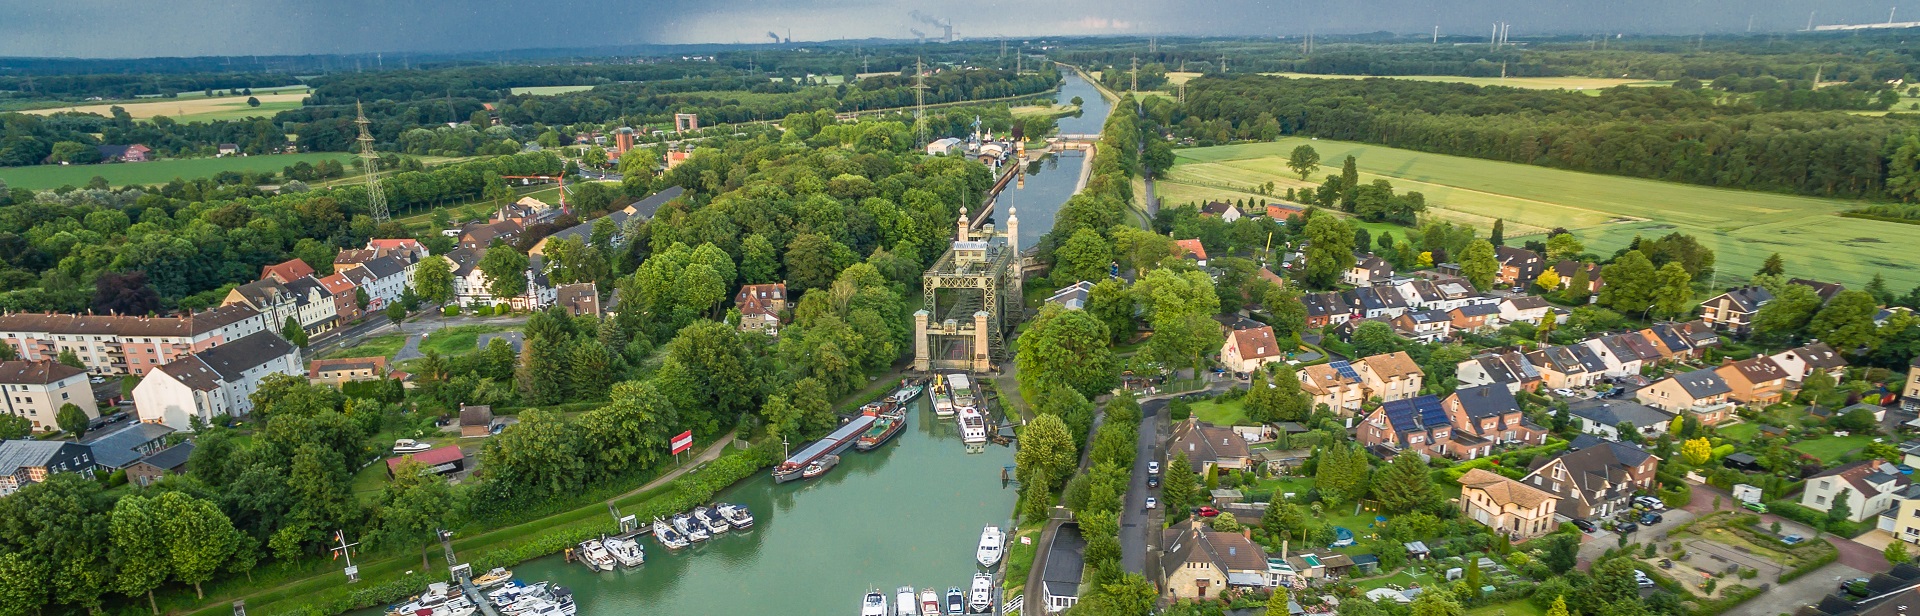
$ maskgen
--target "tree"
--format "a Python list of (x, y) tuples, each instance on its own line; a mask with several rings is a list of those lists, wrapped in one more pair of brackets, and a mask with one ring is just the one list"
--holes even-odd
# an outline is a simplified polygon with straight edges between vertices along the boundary
[(1767, 257), (1762, 266), (1756, 273), (1756, 276), (1784, 276), (1784, 261), (1781, 255), (1776, 252)]
[(289, 316), (282, 325), (279, 332), (281, 336), (289, 342), (304, 350), (309, 342), (309, 338), (304, 329), (295, 317)]
[(1653, 291), (1654, 312), (1674, 319), (1690, 314), (1692, 293), (1691, 276), (1679, 262), (1670, 262), (1660, 267), (1656, 273)]
[(1304, 235), (1308, 245), (1305, 252), (1306, 265), (1304, 269), (1303, 280), (1308, 287), (1319, 289), (1331, 289), (1340, 279), (1341, 275), (1354, 265), (1355, 234), (1351, 226), (1345, 221), (1337, 217), (1323, 213), (1313, 215), (1306, 225)]
[(1849, 521), (1852, 513), (1849, 501), (1851, 494), (1851, 490), (1847, 488), (1842, 488), (1835, 495), (1826, 516), (1827, 521), (1831, 524)]
[(1196, 495), (1197, 485), (1196, 477), (1191, 469), (1191, 463), (1185, 452), (1177, 452), (1172, 460), (1167, 463), (1162, 484), (1162, 496), (1169, 511), (1176, 512), (1184, 512)]
[(261, 101), (257, 97), (249, 96), (246, 101), (248, 106), (257, 108), (261, 105)]
[(451, 495), (446, 482), (421, 463), (408, 457), (393, 471), (393, 478), (384, 489), (376, 518), (372, 543), (393, 547), (422, 547), (423, 569), (430, 567), (428, 557), (438, 539), (437, 530), (446, 525), (445, 519), (451, 508)]
[(1488, 241), (1496, 246), (1504, 246), (1504, 218), (1497, 218), (1492, 228)]
[(1492, 244), (1485, 240), (1475, 240), (1460, 254), (1460, 274), (1474, 284), (1476, 288), (1484, 290), (1491, 288), (1500, 270), (1500, 264)]
[(0, 414), (0, 440), (12, 440), (24, 438), (30, 435), (32, 430), (31, 421), (22, 416), (10, 414)]
[(484, 276), (489, 294), (498, 302), (525, 295), (528, 289), (527, 273), (530, 259), (518, 250), (504, 243), (496, 243), (487, 249), (477, 266)]
[(1754, 334), (1771, 339), (1783, 340), (1803, 333), (1822, 306), (1823, 300), (1809, 286), (1796, 284), (1779, 285), (1772, 300), (1762, 305), (1753, 318), (1752, 326)]
[(1908, 550), (1904, 541), (1891, 541), (1887, 547), (1883, 550), (1883, 554), (1887, 561), (1892, 564), (1897, 565), (1904, 563), (1911, 562), (1912, 558)]
[(1864, 291), (1848, 290), (1835, 295), (1808, 323), (1807, 334), (1825, 342), (1837, 350), (1854, 355), (1856, 349), (1871, 349), (1877, 347), (1881, 341), (1874, 317), (1879, 309), (1873, 297)]
[(1029, 323), (1025, 332), (1017, 340), (1016, 365), (1021, 375), (1020, 386), (1023, 396), (1030, 400), (1040, 391), (1055, 385), (1070, 387), (1090, 399), (1108, 391), (1118, 384), (1119, 366), (1109, 343), (1111, 337), (1104, 324), (1095, 316), (1083, 310), (1068, 310), (1050, 303)]
[(113, 589), (130, 597), (145, 594), (149, 600), (150, 609), (155, 615), (159, 614), (152, 592), (172, 574), (170, 565), (165, 527), (171, 521), (157, 518), (149, 498), (136, 494), (121, 497), (115, 505), (110, 518), (111, 553), (117, 572)]
[(1290, 616), (1291, 613), (1288, 607), (1289, 596), (1287, 590), (1283, 588), (1275, 588), (1269, 597), (1265, 607), (1264, 616)]
[(1356, 156), (1349, 155), (1344, 158), (1340, 180), (1340, 205), (1342, 210), (1350, 212), (1354, 211), (1358, 196), (1359, 188), (1359, 182)]
[(1195, 270), (1178, 271), (1163, 268), (1151, 271), (1135, 284), (1135, 293), (1147, 307), (1149, 322), (1154, 332), (1149, 340), (1154, 356), (1172, 365), (1178, 360), (1197, 371), (1203, 368), (1205, 353), (1220, 347), (1224, 336), (1212, 317), (1220, 311), (1220, 300), (1211, 280), (1206, 274)]
[(1558, 288), (1561, 282), (1561, 278), (1553, 267), (1546, 267), (1538, 277), (1533, 281), (1535, 286), (1543, 291), (1552, 291)]
[(1369, 465), (1367, 453), (1349, 442), (1331, 444), (1320, 451), (1315, 475), (1317, 488), (1325, 499), (1335, 504), (1352, 502), (1367, 493), (1367, 476)]
[(1542, 563), (1547, 565), (1550, 571), (1556, 574), (1563, 574), (1572, 569), (1576, 563), (1577, 552), (1579, 547), (1579, 535), (1570, 533), (1555, 533), (1541, 539), (1544, 550), (1541, 559)]
[(1061, 417), (1048, 414), (1041, 414), (1021, 429), (1020, 438), (1022, 445), (1016, 455), (1016, 467), (1018, 478), (1023, 485), (1031, 486), (1034, 472), (1038, 471), (1049, 480), (1049, 485), (1039, 486), (1042, 491), (1052, 490), (1051, 478), (1067, 478), (1075, 465), (1078, 455), (1075, 444), (1076, 440)]
[(1288, 168), (1300, 176), (1301, 180), (1305, 181), (1313, 171), (1317, 169), (1321, 159), (1319, 153), (1310, 145), (1302, 144), (1293, 149), (1287, 163)]
[(1413, 616), (1465, 616), (1465, 609), (1455, 600), (1450, 592), (1441, 587), (1434, 587), (1423, 592), (1411, 602), (1409, 614)]
[(65, 403), (59, 409), (56, 416), (56, 424), (65, 432), (69, 433), (76, 439), (83, 437), (89, 426), (89, 419), (86, 413), (78, 406), (72, 403)]
[(1426, 464), (1417, 455), (1403, 454), (1394, 457), (1378, 474), (1373, 481), (1372, 494), (1383, 510), (1390, 513), (1407, 513), (1425, 508), (1437, 501), (1437, 494)]
[(167, 492), (152, 500), (156, 519), (163, 520), (173, 579), (194, 586), (199, 599), (205, 598), (200, 584), (212, 578), (214, 572), (229, 562), (229, 558), (246, 544), (245, 536), (234, 528), (229, 518), (212, 502), (191, 497), (181, 492)]
[(1555, 595), (1549, 608), (1546, 613), (1546, 616), (1570, 616), (1564, 595)]
[(1364, 321), (1354, 329), (1351, 340), (1357, 355), (1362, 357), (1394, 352), (1403, 349), (1406, 341), (1395, 333), (1388, 324), (1378, 321)]
[(1084, 310), (1105, 324), (1111, 341), (1115, 343), (1123, 343), (1129, 341), (1137, 333), (1136, 304), (1134, 296), (1129, 291), (1125, 280), (1117, 278), (1109, 278), (1096, 283), (1089, 292)]
[(1651, 308), (1657, 283), (1654, 266), (1650, 260), (1638, 250), (1631, 250), (1602, 268), (1601, 277), (1606, 283), (1600, 290), (1600, 304), (1623, 314), (1643, 314)]
[(77, 369), (86, 370), (86, 367), (75, 351), (69, 347), (61, 350), (57, 356), (57, 362), (63, 365)]
[(1569, 233), (1559, 233), (1548, 238), (1546, 245), (1547, 251), (1545, 256), (1548, 262), (1552, 263), (1573, 258), (1585, 252), (1584, 245), (1579, 240)]
[(1113, 260), (1113, 247), (1099, 233), (1088, 227), (1081, 227), (1063, 244), (1054, 251), (1055, 263), (1052, 280), (1063, 286), (1082, 280), (1093, 281), (1105, 278), (1107, 268)]
[(454, 300), (453, 289), (454, 279), (449, 260), (443, 257), (425, 259), (416, 266), (412, 281), (412, 290), (420, 300), (436, 306), (444, 305)]
[(95, 280), (95, 293), (91, 304), (95, 313), (143, 316), (154, 313), (161, 308), (161, 301), (157, 292), (149, 285), (146, 273), (138, 271), (120, 273), (108, 271), (100, 274)]
[(1682, 455), (1689, 465), (1698, 466), (1703, 465), (1712, 458), (1712, 443), (1707, 439), (1703, 437), (1688, 440), (1683, 443), (1681, 449)]
[(355, 286), (354, 302), (357, 309), (363, 312), (369, 307), (371, 300), (370, 296), (364, 287)]
[(1568, 299), (1577, 304), (1585, 304), (1591, 292), (1591, 280), (1589, 272), (1589, 264), (1582, 262), (1577, 262), (1577, 267), (1568, 285)]
[(1287, 370), (1274, 374), (1269, 382), (1265, 370), (1259, 370), (1253, 377), (1244, 403), (1250, 420), (1262, 423), (1277, 421), (1298, 421), (1306, 418), (1310, 410), (1310, 399), (1302, 392), (1299, 380)]

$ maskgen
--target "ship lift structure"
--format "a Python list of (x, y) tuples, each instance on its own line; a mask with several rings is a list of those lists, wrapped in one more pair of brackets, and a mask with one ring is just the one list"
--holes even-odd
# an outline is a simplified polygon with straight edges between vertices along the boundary
[(923, 275), (923, 308), (914, 314), (914, 370), (921, 372), (940, 370), (990, 372), (997, 362), (1011, 361), (1013, 354), (1006, 338), (1023, 317), (1022, 259), (1018, 250), (1018, 216), (1009, 203), (1005, 233), (997, 233), (993, 224), (974, 224), (964, 207), (960, 212), (954, 243)]

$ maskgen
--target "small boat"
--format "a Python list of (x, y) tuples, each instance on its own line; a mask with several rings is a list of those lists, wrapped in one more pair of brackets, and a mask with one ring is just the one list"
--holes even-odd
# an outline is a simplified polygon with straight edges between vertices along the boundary
[(730, 530), (730, 524), (706, 506), (698, 506), (693, 511), (693, 518), (713, 536)]
[(992, 575), (981, 573), (973, 576), (969, 598), (968, 610), (973, 613), (988, 613), (993, 607), (992, 589), (993, 583)]
[(949, 374), (946, 379), (953, 404), (957, 407), (967, 407), (976, 405), (974, 391), (968, 375), (964, 373)]
[(644, 563), (644, 549), (637, 540), (630, 536), (603, 539), (602, 543), (621, 565), (629, 568), (636, 567)]
[(883, 445), (900, 433), (905, 425), (905, 407), (885, 405), (880, 405), (876, 403), (868, 407), (880, 406), (872, 411), (876, 416), (876, 420), (869, 429), (860, 436), (854, 445), (858, 451), (870, 451)]
[(981, 566), (991, 568), (1001, 560), (1004, 536), (1001, 530), (995, 526), (988, 526), (983, 530), (977, 550), (976, 558)]
[(574, 616), (578, 610), (569, 588), (555, 585), (550, 593), (545, 593), (504, 609), (503, 613), (519, 616)]
[(863, 597), (861, 612), (861, 616), (891, 616), (885, 596), (880, 592), (876, 590), (871, 590)]
[(731, 503), (720, 503), (715, 506), (715, 511), (735, 529), (747, 529), (753, 525), (754, 519), (751, 513), (745, 506)]
[(823, 475), (836, 465), (840, 460), (838, 455), (829, 454), (822, 457), (809, 464), (802, 473), (802, 477), (806, 479), (812, 479)]
[(946, 614), (952, 616), (963, 615), (965, 611), (966, 595), (959, 587), (951, 587), (946, 594)]
[(961, 430), (963, 443), (970, 444), (984, 444), (987, 439), (987, 435), (984, 415), (977, 408), (970, 406), (963, 406), (958, 409), (958, 420)]
[(431, 444), (421, 443), (411, 439), (400, 439), (395, 441), (393, 448), (393, 452), (397, 455), (403, 455), (424, 452), (434, 448)]
[(897, 616), (919, 616), (917, 607), (916, 592), (912, 586), (902, 586), (896, 590), (895, 608)]
[(532, 585), (521, 585), (517, 584), (489, 593), (488, 598), (495, 606), (503, 608), (529, 598), (545, 593), (548, 583), (542, 582)]
[(671, 550), (679, 550), (687, 547), (689, 543), (686, 537), (661, 518), (655, 518), (653, 525), (654, 536), (666, 547)]
[(891, 399), (896, 406), (904, 406), (921, 395), (925, 390), (924, 385), (914, 384), (902, 384), (904, 385), (892, 394)]
[(691, 541), (696, 543), (705, 541), (711, 537), (702, 527), (687, 514), (681, 513), (673, 516), (671, 523), (675, 530), (679, 531)]
[(938, 596), (935, 590), (931, 588), (925, 588), (920, 593), (920, 616), (939, 616), (941, 613), (941, 604)]
[(951, 396), (949, 388), (943, 375), (935, 375), (932, 387), (934, 413), (939, 417), (951, 417), (955, 415), (956, 409)]
[(583, 564), (596, 571), (611, 571), (616, 568), (617, 560), (606, 548), (599, 539), (589, 539), (579, 545), (578, 556)]
[(511, 580), (512, 572), (504, 568), (494, 568), (486, 573), (476, 577), (471, 580), (474, 585), (479, 588), (484, 589), (505, 583)]

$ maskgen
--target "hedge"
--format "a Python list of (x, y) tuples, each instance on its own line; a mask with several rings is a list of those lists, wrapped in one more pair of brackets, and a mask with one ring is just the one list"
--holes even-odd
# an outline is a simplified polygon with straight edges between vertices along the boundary
[[(1778, 582), (1783, 584), (1811, 572), (1835, 561), (1838, 556), (1838, 549), (1826, 551), (1822, 556), (1817, 557), (1798, 567), (1781, 573), (1777, 579)], [(1818, 543), (1826, 544), (1822, 540)]]
[(1515, 462), (1523, 462), (1539, 455), (1550, 455), (1565, 449), (1569, 443), (1564, 440), (1550, 438), (1545, 445), (1511, 451), (1472, 460), (1434, 471), (1433, 475), (1435, 480), (1444, 484), (1457, 483), (1460, 477), (1475, 468), (1485, 468), (1494, 470), (1515, 479), (1510, 473), (1525, 473), (1525, 468), (1515, 466)]
[(1808, 508), (1795, 502), (1786, 500), (1780, 500), (1767, 503), (1768, 511), (1792, 520), (1824, 529), (1828, 532), (1850, 538), (1871, 530), (1872, 526), (1868, 522), (1828, 521), (1827, 513)]
[(1733, 584), (1721, 588), (1723, 596), (1716, 600), (1695, 599), (1695, 606), (1690, 612), (1690, 616), (1716, 616), (1763, 593), (1760, 589), (1739, 584)]

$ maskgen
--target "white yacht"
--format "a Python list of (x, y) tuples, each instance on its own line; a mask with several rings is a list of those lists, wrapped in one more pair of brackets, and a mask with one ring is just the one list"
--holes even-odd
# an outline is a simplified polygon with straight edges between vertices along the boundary
[(754, 519), (750, 511), (743, 505), (731, 503), (720, 503), (715, 506), (715, 511), (735, 529), (747, 529), (753, 525)]
[(654, 537), (670, 550), (678, 550), (688, 547), (689, 542), (682, 534), (664, 520), (656, 517), (653, 523)]
[(891, 616), (885, 596), (876, 589), (866, 593), (863, 599), (861, 611), (861, 616)]
[(622, 566), (630, 568), (639, 566), (644, 563), (644, 549), (637, 540), (629, 536), (604, 539), (602, 543), (613, 556)]
[(988, 526), (983, 530), (977, 550), (976, 558), (981, 566), (990, 568), (994, 566), (1000, 561), (1003, 550), (1004, 536), (1001, 530), (995, 526)]
[(965, 406), (958, 409), (958, 419), (963, 443), (974, 445), (984, 444), (987, 440), (987, 430), (984, 415), (976, 407)]
[(988, 613), (993, 607), (992, 589), (993, 585), (992, 576), (984, 573), (974, 575), (969, 595), (969, 611), (973, 613)]
[(913, 586), (901, 586), (896, 592), (895, 605), (895, 616), (919, 616), (917, 606), (917, 594)]
[(603, 544), (600, 539), (590, 539), (580, 544), (577, 556), (583, 564), (596, 571), (613, 571), (616, 567), (617, 559)]

